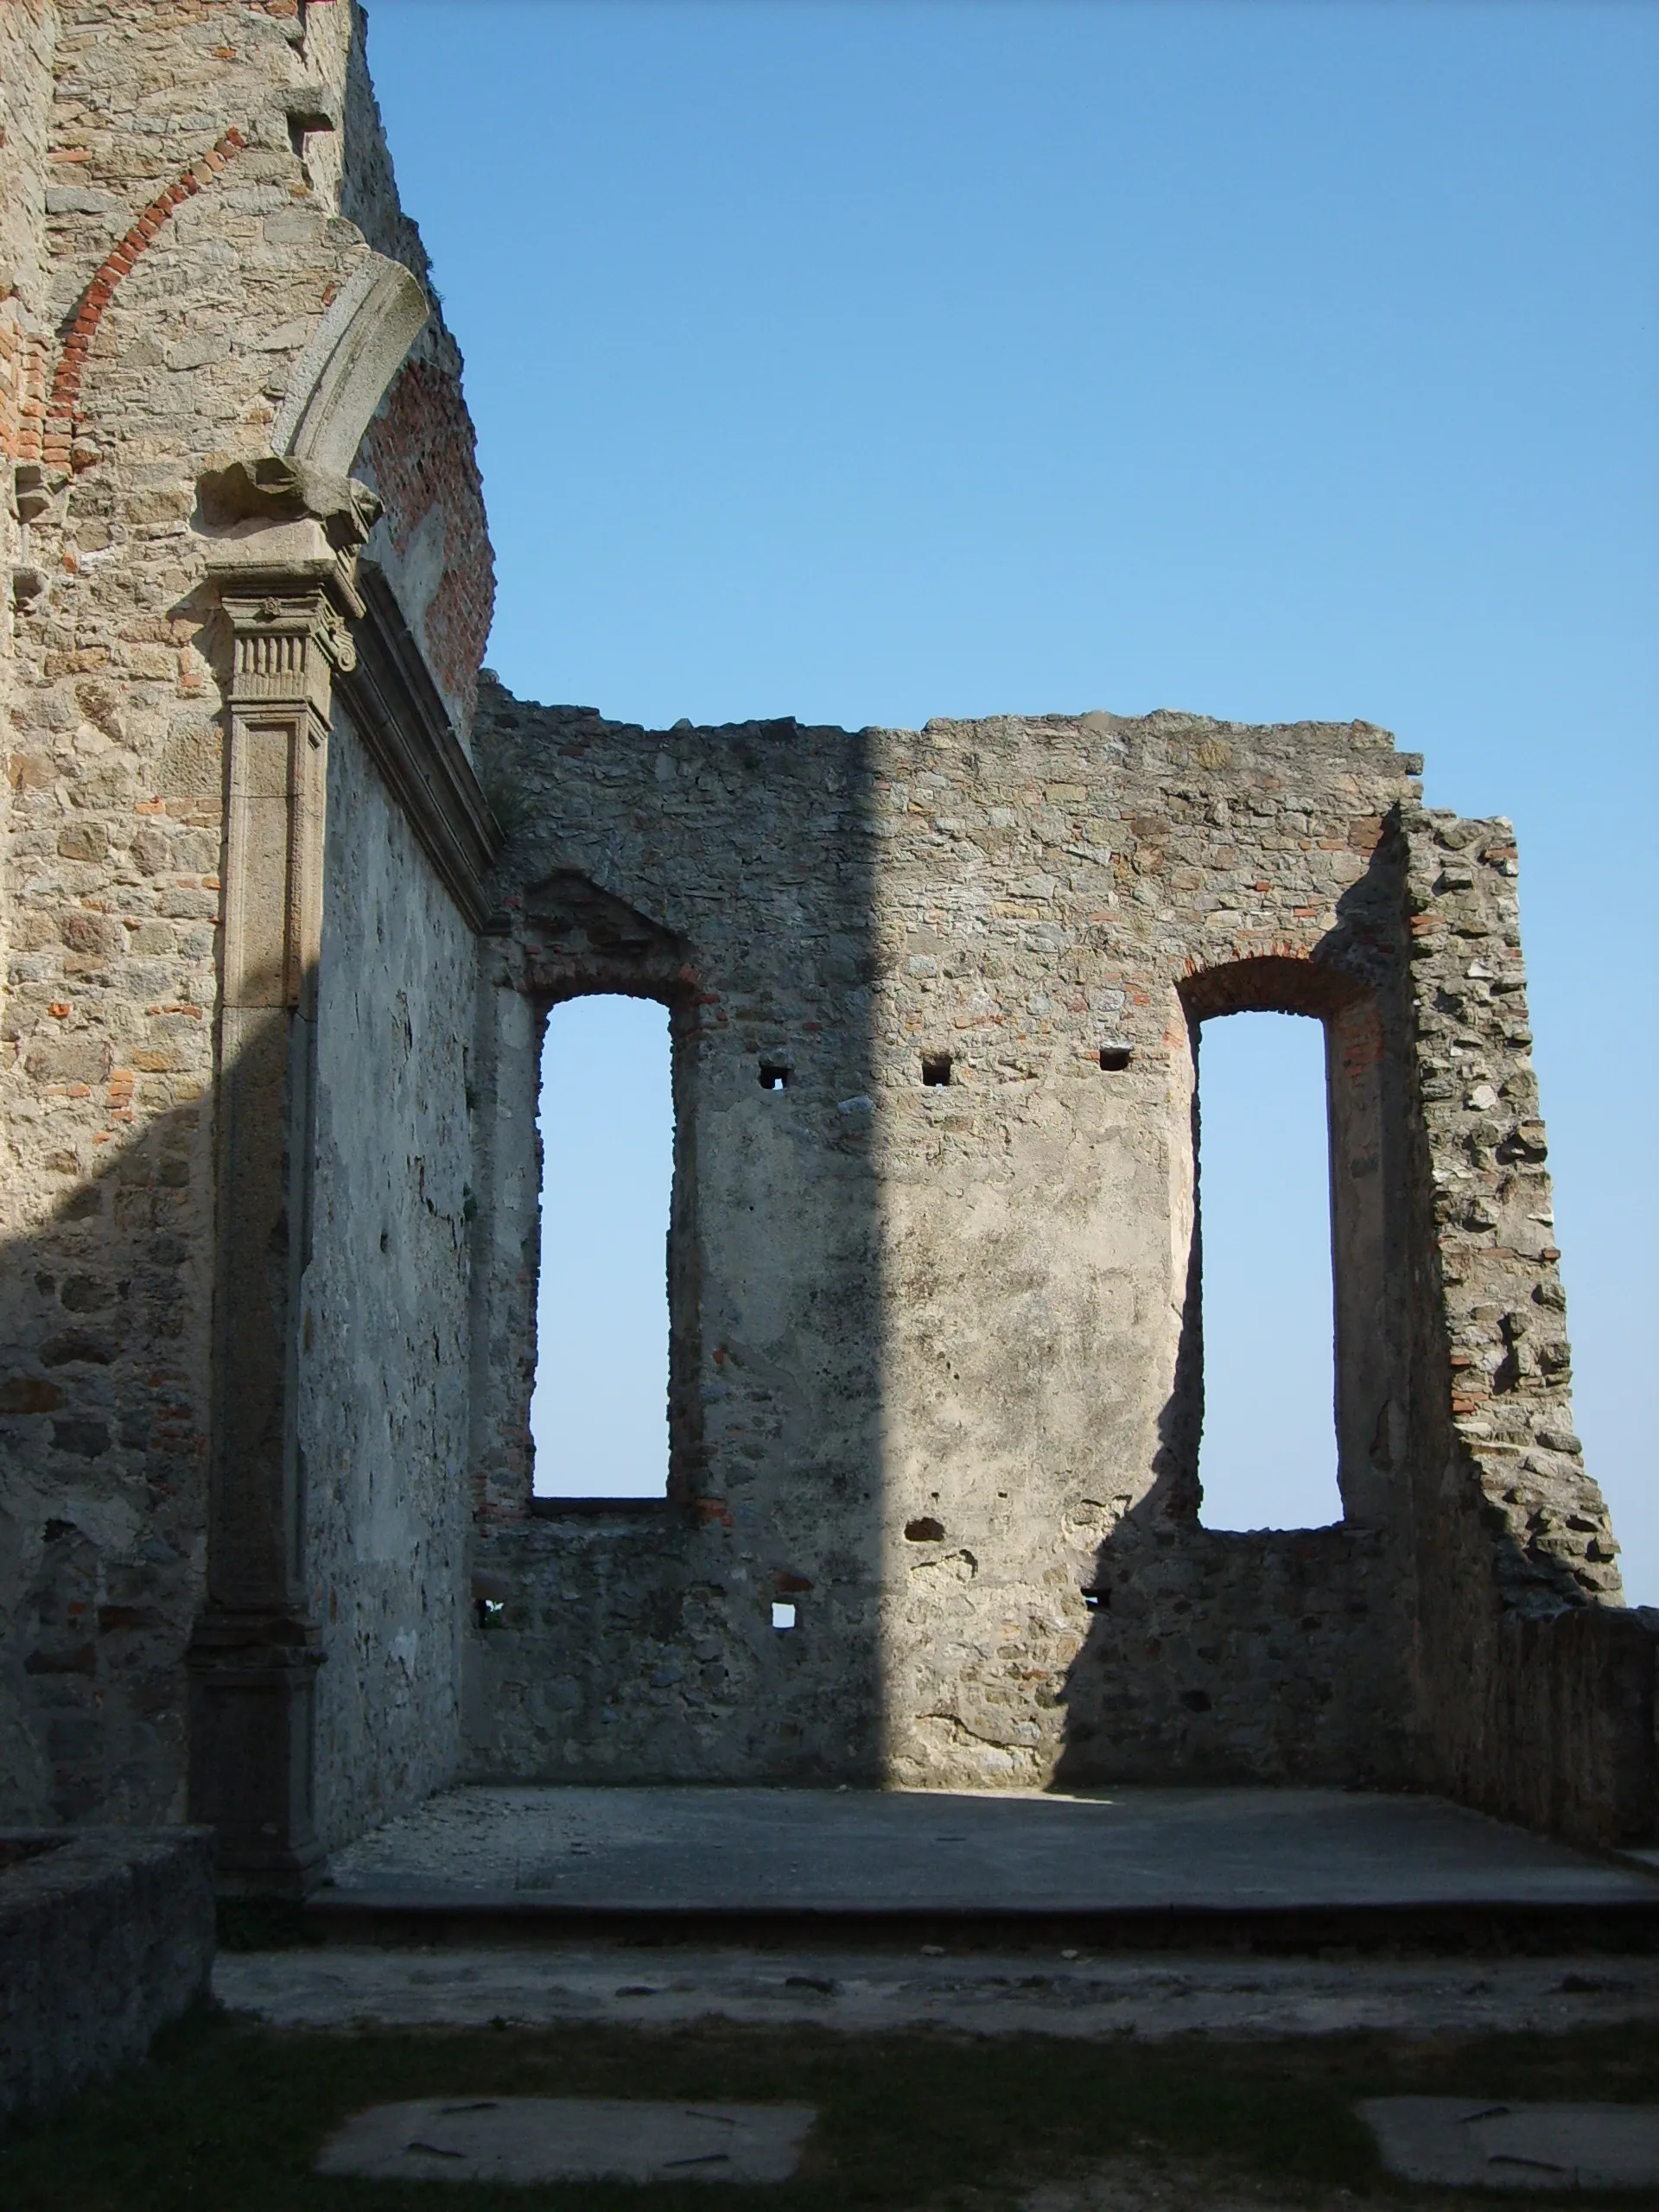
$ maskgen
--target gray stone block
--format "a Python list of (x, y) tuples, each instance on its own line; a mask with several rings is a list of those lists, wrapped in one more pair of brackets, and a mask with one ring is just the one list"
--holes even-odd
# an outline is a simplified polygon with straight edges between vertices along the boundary
[(207, 1993), (215, 1944), (210, 1831), (200, 1828), (144, 1831), (104, 1828), (0, 1831), (0, 2113), (53, 2101), (145, 2056), (156, 2031)]

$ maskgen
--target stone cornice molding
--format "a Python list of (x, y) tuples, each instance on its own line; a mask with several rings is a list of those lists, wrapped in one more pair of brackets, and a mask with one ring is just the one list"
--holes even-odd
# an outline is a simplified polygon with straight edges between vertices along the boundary
[(365, 611), (353, 630), (357, 652), (352, 667), (340, 666), (337, 679), (342, 702), (441, 879), (473, 931), (482, 931), (492, 911), (486, 878), (505, 838), (386, 578), (377, 565), (365, 559), (359, 564), (356, 579)]

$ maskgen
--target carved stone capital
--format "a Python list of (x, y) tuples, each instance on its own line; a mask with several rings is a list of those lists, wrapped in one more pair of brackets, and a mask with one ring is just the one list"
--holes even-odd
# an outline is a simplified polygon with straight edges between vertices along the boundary
[(338, 640), (346, 628), (325, 582), (288, 577), (261, 588), (264, 580), (255, 578), (252, 588), (221, 588), (220, 602), (231, 626), (233, 647), (229, 701), (234, 715), (270, 709), (314, 713), (325, 734), (329, 721), (331, 676), (339, 661)]
[(365, 543), (384, 509), (378, 495), (358, 480), (295, 456), (268, 453), (205, 472), (197, 483), (200, 512), (206, 529), (233, 544), (240, 543), (250, 524), (257, 529), (309, 520), (317, 524), (335, 551), (351, 552)]
[(194, 530), (206, 545), (209, 575), (233, 619), (252, 624), (264, 601), (283, 601), (323, 588), (338, 616), (356, 620), (364, 609), (356, 585), (356, 556), (380, 517), (380, 501), (368, 486), (284, 454), (264, 454), (199, 474)]

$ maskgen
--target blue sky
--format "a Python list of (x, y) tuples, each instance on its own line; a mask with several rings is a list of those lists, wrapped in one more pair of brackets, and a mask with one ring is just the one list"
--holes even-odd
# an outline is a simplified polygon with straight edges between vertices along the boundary
[[(1430, 803), (1514, 817), (1521, 836), (1522, 910), (1576, 1358), (1579, 1425), (1624, 1538), (1631, 1596), (1659, 1603), (1659, 1507), (1653, 1476), (1656, 1214), (1653, 869), (1659, 448), (1655, 336), (1659, 279), (1659, 10), (1637, 0), (1384, 4), (766, 0), (543, 4), (374, 0), (370, 49), (400, 176), (463, 349), (502, 582), (490, 659), (514, 689), (655, 723), (785, 714), (855, 725), (993, 711), (1181, 707), (1246, 719), (1365, 716), (1427, 755)], [(1256, 1239), (1323, 1265), (1262, 1176)], [(1235, 1439), (1270, 1508), (1286, 1446)]]

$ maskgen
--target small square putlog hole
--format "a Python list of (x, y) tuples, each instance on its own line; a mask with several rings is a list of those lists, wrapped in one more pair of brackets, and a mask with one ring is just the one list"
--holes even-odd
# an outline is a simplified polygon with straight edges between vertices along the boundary
[(922, 1080), (925, 1086), (934, 1087), (950, 1086), (952, 1079), (952, 1056), (948, 1053), (925, 1053), (921, 1057)]
[(759, 1077), (760, 1087), (767, 1090), (779, 1090), (787, 1088), (791, 1079), (791, 1071), (785, 1063), (763, 1061), (760, 1064)]
[(1128, 1069), (1133, 1058), (1133, 1050), (1130, 1046), (1122, 1043), (1108, 1043), (1099, 1047), (1099, 1065), (1102, 1070), (1109, 1072), (1118, 1072)]

